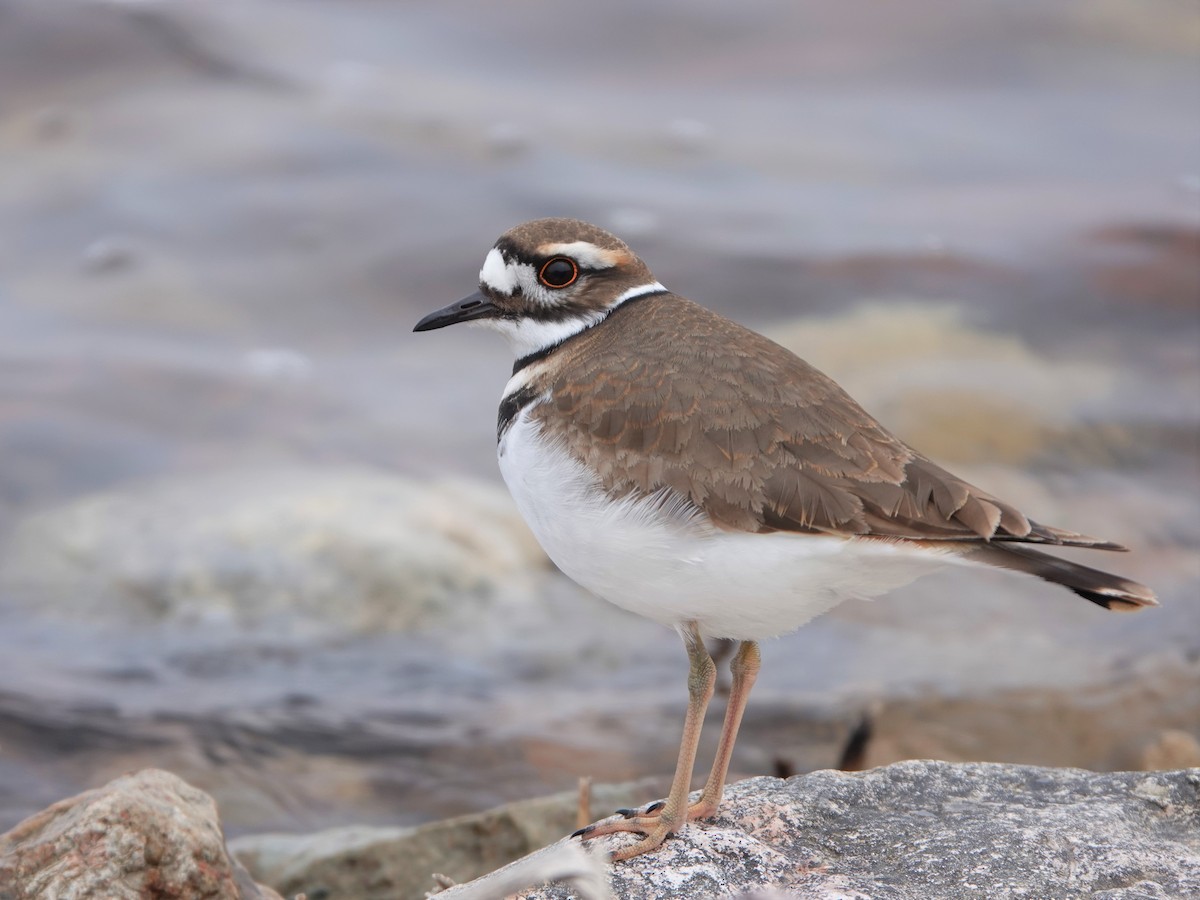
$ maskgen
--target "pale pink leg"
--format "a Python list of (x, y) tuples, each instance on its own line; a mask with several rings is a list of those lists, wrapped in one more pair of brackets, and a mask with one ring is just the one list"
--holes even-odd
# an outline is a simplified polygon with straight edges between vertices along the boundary
[(699, 800), (687, 810), (687, 819), (707, 818), (715, 814), (720, 802), (733, 750), (749, 695), (761, 666), (761, 657), (757, 643), (752, 641), (742, 641), (731, 664), (732, 680), (728, 702), (720, 739), (713, 765)]
[(653, 814), (637, 815), (582, 829), (575, 834), (586, 840), (607, 834), (630, 832), (642, 834), (641, 840), (614, 853), (613, 861), (628, 859), (654, 849), (661, 845), (667, 836), (678, 830), (690, 818), (687, 803), (696, 753), (706, 708), (713, 694), (716, 672), (715, 667), (693, 622), (689, 624), (683, 635), (690, 661), (689, 682), (689, 700), (677, 765), (668, 797), (660, 810)]

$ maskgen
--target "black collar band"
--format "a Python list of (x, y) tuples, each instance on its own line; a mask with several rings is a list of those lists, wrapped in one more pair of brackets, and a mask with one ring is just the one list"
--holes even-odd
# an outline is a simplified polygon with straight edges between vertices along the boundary
[(669, 292), (666, 288), (637, 295), (610, 309), (603, 317), (593, 324), (585, 327), (561, 340), (516, 360), (513, 365), (512, 376), (516, 374), (530, 365), (543, 359), (573, 339), (599, 325), (618, 312), (645, 298), (661, 295)]

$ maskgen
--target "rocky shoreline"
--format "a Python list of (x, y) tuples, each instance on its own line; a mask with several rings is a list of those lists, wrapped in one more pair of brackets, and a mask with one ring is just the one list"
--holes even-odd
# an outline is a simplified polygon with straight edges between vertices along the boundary
[[(720, 813), (713, 821), (687, 827), (658, 851), (609, 868), (603, 848), (560, 837), (576, 823), (578, 796), (568, 793), (417, 828), (349, 828), (306, 835), (262, 835), (225, 843), (213, 799), (167, 772), (146, 769), (54, 805), (0, 836), (0, 898), (22, 900), (96, 896), (169, 900), (278, 900), (281, 896), (349, 900), (417, 900), (427, 893), (450, 900), (491, 900), (512, 894), (526, 900), (697, 900), (734, 897), (786, 900), (966, 900), (974, 898), (1169, 900), (1200, 895), (1200, 768), (1155, 772), (1104, 773), (1026, 766), (909, 761), (853, 774), (826, 770), (786, 779), (759, 777), (731, 785)], [(643, 784), (597, 788), (591, 798), (599, 808), (644, 801), (663, 785)]]

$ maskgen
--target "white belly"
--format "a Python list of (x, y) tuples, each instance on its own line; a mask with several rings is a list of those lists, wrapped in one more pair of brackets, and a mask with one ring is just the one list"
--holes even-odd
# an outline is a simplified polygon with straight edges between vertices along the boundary
[(784, 533), (757, 534), (717, 530), (702, 514), (681, 514), (678, 502), (661, 499), (612, 502), (589, 471), (554, 444), (542, 438), (524, 410), (509, 427), (498, 448), (500, 470), (524, 519), (554, 563), (574, 581), (618, 606), (673, 627), (694, 620), (704, 635), (745, 640), (766, 638), (789, 632), (848, 598), (874, 598), (954, 561), (954, 557), (892, 543)]

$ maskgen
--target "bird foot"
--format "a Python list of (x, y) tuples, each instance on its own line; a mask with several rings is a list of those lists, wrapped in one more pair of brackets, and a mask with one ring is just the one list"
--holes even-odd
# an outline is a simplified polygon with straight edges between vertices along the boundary
[(649, 804), (643, 808), (618, 808), (615, 813), (627, 819), (638, 817), (648, 817), (657, 813), (661, 813), (666, 804), (666, 800), (659, 800)]
[(674, 833), (684, 823), (665, 820), (659, 815), (634, 815), (600, 822), (590, 825), (574, 833), (571, 837), (579, 837), (584, 841), (607, 835), (622, 833), (631, 833), (640, 835), (640, 839), (633, 843), (613, 851), (610, 855), (610, 861), (616, 862), (631, 858), (658, 848), (670, 834)]
[[(656, 818), (660, 816), (666, 805), (667, 800), (659, 800), (649, 804), (643, 808), (619, 808), (614, 812), (626, 819), (641, 818)], [(711, 818), (717, 811), (718, 803), (706, 799), (702, 796), (699, 800), (689, 805), (684, 821)]]
[(631, 858), (658, 848), (666, 838), (677, 831), (687, 822), (710, 817), (716, 812), (716, 804), (701, 799), (687, 808), (684, 815), (678, 819), (664, 815), (666, 801), (657, 801), (641, 809), (622, 808), (616, 811), (618, 817), (592, 824), (575, 832), (570, 836), (587, 840), (616, 833), (631, 833), (641, 835), (641, 840), (612, 852), (611, 861), (616, 862)]

